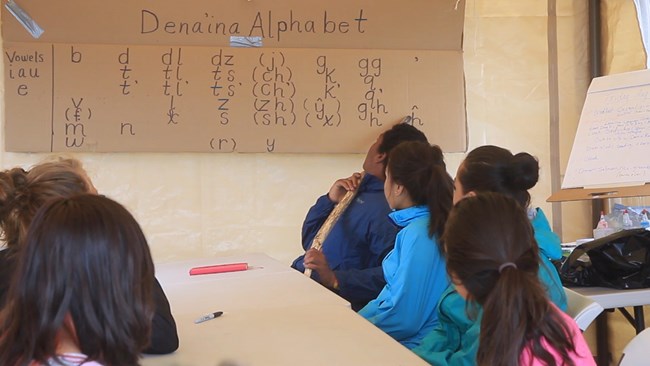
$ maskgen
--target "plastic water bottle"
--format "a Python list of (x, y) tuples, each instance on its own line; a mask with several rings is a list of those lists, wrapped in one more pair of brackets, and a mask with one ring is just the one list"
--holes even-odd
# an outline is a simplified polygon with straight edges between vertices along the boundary
[(646, 228), (646, 229), (650, 227), (650, 219), (648, 216), (648, 211), (644, 209), (641, 213), (641, 220), (640, 225), (642, 228)]
[(607, 222), (605, 217), (604, 212), (601, 211), (601, 213), (599, 221), (596, 228), (593, 231), (594, 239), (598, 239), (612, 234), (617, 230), (614, 228), (610, 228), (608, 222)]
[(600, 218), (598, 223), (596, 229), (601, 229), (608, 228), (608, 224), (606, 220), (605, 219), (604, 213), (605, 212), (601, 211)]
[(633, 224), (628, 212), (627, 209), (625, 209), (623, 215), (623, 225), (624, 229), (627, 229), (632, 228)]

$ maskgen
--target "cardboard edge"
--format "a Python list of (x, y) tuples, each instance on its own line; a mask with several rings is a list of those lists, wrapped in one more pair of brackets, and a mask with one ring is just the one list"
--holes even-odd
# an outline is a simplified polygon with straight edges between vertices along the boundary
[(585, 200), (631, 197), (650, 196), (650, 182), (642, 185), (619, 187), (587, 188), (578, 188), (562, 189), (552, 194), (546, 201), (551, 202), (576, 201)]

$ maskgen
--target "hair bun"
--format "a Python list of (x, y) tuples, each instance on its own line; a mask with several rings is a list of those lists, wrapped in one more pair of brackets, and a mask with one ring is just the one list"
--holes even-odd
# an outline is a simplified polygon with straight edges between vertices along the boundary
[(527, 153), (523, 152), (513, 156), (505, 172), (506, 176), (506, 180), (513, 189), (527, 190), (535, 186), (539, 178), (539, 164), (536, 158)]
[(18, 191), (23, 190), (27, 183), (27, 173), (21, 168), (14, 168), (6, 171), (0, 172), (0, 196), (2, 201), (11, 201)]
[(9, 171), (9, 174), (13, 182), (14, 188), (19, 189), (25, 187), (27, 184), (27, 173), (24, 169), (20, 168), (14, 168)]

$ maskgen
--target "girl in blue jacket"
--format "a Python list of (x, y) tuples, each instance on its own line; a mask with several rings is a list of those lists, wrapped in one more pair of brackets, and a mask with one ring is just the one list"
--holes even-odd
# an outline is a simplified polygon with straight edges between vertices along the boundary
[[(528, 190), (536, 185), (539, 177), (539, 165), (536, 159), (528, 153), (519, 153), (514, 155), (508, 150), (497, 146), (487, 145), (476, 148), (469, 153), (459, 167), (454, 184), (454, 204), (466, 196), (471, 196), (481, 192), (498, 192), (513, 198), (527, 211), (539, 250), (540, 263), (538, 276), (551, 301), (561, 310), (566, 311), (567, 305), (566, 296), (557, 271), (550, 260), (559, 260), (562, 254), (559, 236), (553, 233), (542, 210), (538, 208), (530, 208), (530, 195)], [(450, 286), (442, 295), (438, 310), (439, 323), (413, 351), (432, 365), (475, 365), (478, 347), (482, 312), (481, 308), (474, 308), (471, 314), (468, 314), (465, 300)]]
[(424, 336), (432, 330), (437, 323), (436, 306), (442, 293), (450, 285), (438, 238), (442, 235), (444, 226), (452, 205), (453, 181), (446, 171), (442, 152), (439, 147), (420, 142), (407, 142), (399, 145), (390, 152), (386, 173), (384, 193), (393, 212), (388, 215), (402, 229), (397, 235), (395, 245), (383, 261), (382, 265), (386, 284), (376, 299), (368, 303), (359, 313), (409, 349), (419, 344)]

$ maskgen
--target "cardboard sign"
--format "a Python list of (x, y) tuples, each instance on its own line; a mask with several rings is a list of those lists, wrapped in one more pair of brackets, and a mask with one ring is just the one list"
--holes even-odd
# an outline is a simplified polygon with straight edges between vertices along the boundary
[(384, 0), (330, 1), (316, 4), (302, 1), (147, 1), (112, 2), (66, 0), (20, 2), (20, 6), (45, 32), (36, 40), (3, 8), (2, 19), (5, 72), (5, 144), (7, 151), (153, 151), (363, 153), (379, 133), (408, 115), (419, 129), (447, 152), (466, 150), (465, 102), (461, 42), (465, 1), (411, 1), (400, 6)]

